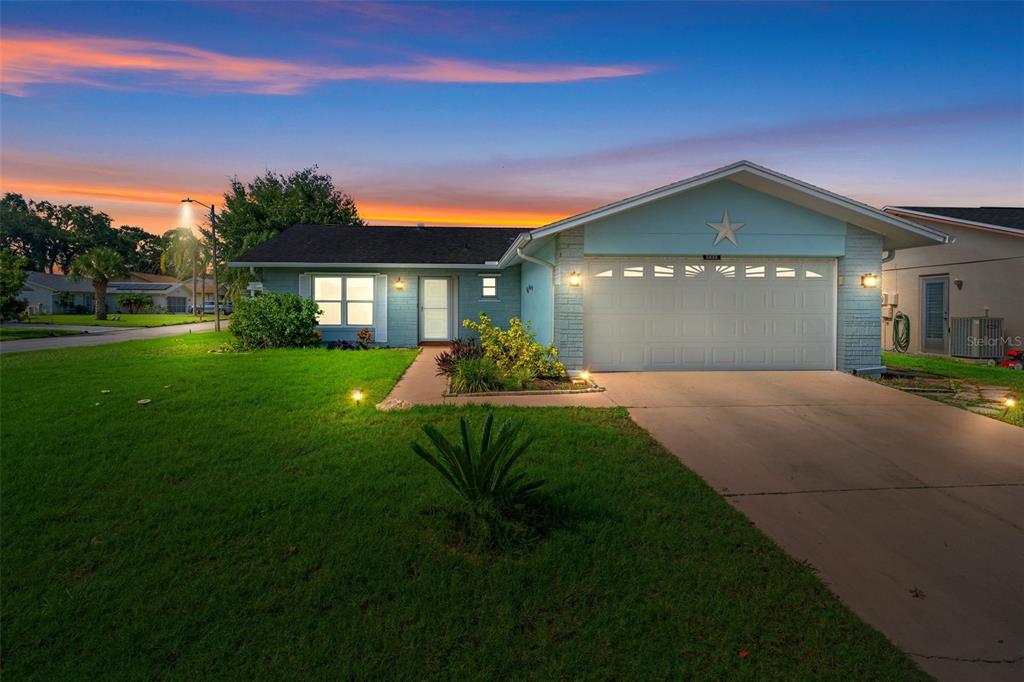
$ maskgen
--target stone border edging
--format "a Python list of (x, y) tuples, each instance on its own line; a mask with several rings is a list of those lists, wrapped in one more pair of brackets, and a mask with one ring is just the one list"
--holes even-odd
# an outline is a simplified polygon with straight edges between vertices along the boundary
[(451, 393), (446, 390), (441, 395), (445, 398), (474, 397), (524, 396), (534, 396), (568, 394), (579, 394), (605, 392), (605, 387), (593, 386), (585, 389), (556, 389), (521, 391), (501, 391), (485, 392), (463, 393)]

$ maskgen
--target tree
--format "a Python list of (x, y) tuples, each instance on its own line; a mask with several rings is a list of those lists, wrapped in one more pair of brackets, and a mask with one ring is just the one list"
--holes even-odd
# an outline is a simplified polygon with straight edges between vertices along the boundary
[(164, 247), (161, 236), (149, 232), (140, 227), (123, 225), (115, 230), (118, 238), (118, 246), (117, 251), (121, 253), (131, 271), (155, 274), (159, 273), (161, 269), (160, 259)]
[(58, 237), (57, 230), (35, 212), (31, 200), (27, 200), (20, 194), (6, 193), (0, 203), (0, 246), (19, 256), (27, 258), (27, 269), (40, 271), (48, 269), (53, 260), (52, 256)]
[(192, 313), (198, 312), (202, 316), (202, 307), (197, 308), (196, 293), (197, 275), (205, 273), (209, 264), (209, 253), (202, 241), (198, 239), (192, 230), (187, 227), (180, 227), (168, 231), (165, 235), (166, 244), (161, 255), (161, 270), (182, 279), (191, 273), (192, 287)]
[(18, 297), (23, 287), (28, 274), (25, 269), (29, 262), (25, 257), (16, 255), (6, 248), (0, 250), (0, 319), (4, 320), (17, 319), (26, 306), (26, 302)]
[(96, 247), (85, 253), (76, 256), (69, 266), (68, 273), (71, 279), (77, 280), (88, 279), (92, 281), (95, 291), (95, 320), (106, 320), (106, 293), (108, 283), (115, 278), (128, 276), (129, 272), (121, 255), (111, 249), (103, 247)]
[(315, 165), (286, 176), (270, 171), (245, 184), (236, 177), (232, 179), (230, 191), (224, 195), (225, 206), (218, 220), (218, 233), (224, 244), (224, 255), (227, 260), (239, 255), (246, 249), (247, 237), (263, 233), (272, 236), (294, 224), (336, 224), (363, 225), (354, 200), (335, 185), (330, 175), (319, 172)]

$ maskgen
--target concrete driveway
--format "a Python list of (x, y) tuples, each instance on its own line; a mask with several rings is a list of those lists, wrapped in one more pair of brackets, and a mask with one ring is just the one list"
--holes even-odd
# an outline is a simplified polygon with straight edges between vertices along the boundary
[(630, 415), (794, 557), (809, 562), (824, 580), (855, 612), (890, 638), (930, 673), (945, 680), (1024, 680), (1024, 429), (836, 372), (608, 373), (598, 377), (612, 402), (629, 407)]

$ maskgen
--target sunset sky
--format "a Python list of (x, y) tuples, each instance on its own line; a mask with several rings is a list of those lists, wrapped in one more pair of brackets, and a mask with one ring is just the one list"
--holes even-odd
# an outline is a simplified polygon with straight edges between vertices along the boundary
[(69, 3), (2, 3), (2, 147), (0, 187), (35, 199), (91, 204), (111, 215), (116, 224), (137, 224), (157, 233), (177, 225), (179, 199), (186, 195), (218, 203), (230, 177), (250, 178), (266, 169), (285, 172), (316, 164), (354, 197), (362, 214), (373, 223), (537, 225), (744, 158), (874, 205), (1022, 205), (1024, 196), (1024, 4), (595, 4)]

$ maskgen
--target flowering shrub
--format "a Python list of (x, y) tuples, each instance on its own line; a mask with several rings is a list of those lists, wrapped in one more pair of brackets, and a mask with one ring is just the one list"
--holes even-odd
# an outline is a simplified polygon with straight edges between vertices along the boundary
[(538, 343), (528, 324), (524, 325), (519, 318), (511, 318), (507, 329), (496, 326), (486, 314), (480, 313), (478, 323), (468, 319), (463, 321), (463, 326), (478, 333), (483, 354), (494, 361), (500, 373), (507, 376), (556, 377), (567, 376), (565, 366), (557, 359), (558, 351), (553, 345), (544, 346)]

